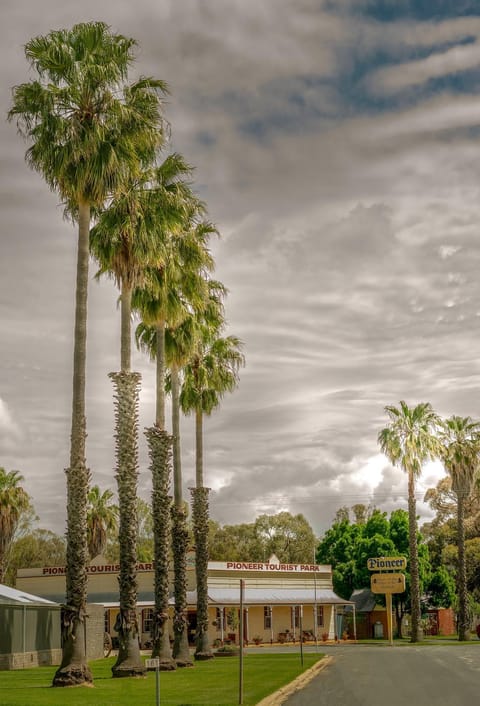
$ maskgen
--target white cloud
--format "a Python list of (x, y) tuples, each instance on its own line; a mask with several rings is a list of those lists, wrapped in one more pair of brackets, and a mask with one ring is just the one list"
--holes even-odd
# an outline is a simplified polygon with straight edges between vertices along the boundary
[(368, 88), (376, 93), (389, 94), (411, 87), (420, 85), (432, 79), (447, 76), (478, 67), (480, 63), (480, 44), (476, 42), (471, 44), (453, 47), (445, 51), (432, 53), (427, 58), (400, 63), (388, 68), (378, 69), (370, 73), (367, 82)]

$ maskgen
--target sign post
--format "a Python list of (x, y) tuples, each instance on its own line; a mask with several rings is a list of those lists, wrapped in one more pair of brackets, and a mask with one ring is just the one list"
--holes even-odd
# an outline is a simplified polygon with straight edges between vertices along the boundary
[(145, 663), (148, 671), (149, 670), (155, 669), (156, 675), (156, 706), (160, 706), (160, 693), (159, 674), (159, 670), (160, 662), (159, 658), (152, 658), (150, 659), (146, 659)]
[(243, 608), (244, 600), (245, 580), (241, 579), (240, 582), (240, 610), (239, 608), (240, 615), (239, 638), (240, 645), (239, 660), (239, 700), (238, 702), (241, 706), (243, 703), (243, 665), (244, 633), (244, 621)]
[(379, 571), (382, 573), (375, 573), (371, 575), (371, 591), (375, 594), (385, 594), (386, 600), (387, 622), (387, 635), (390, 645), (393, 646), (392, 594), (395, 593), (403, 593), (405, 590), (405, 575), (397, 570), (406, 568), (406, 559), (403, 557), (380, 557), (367, 559), (367, 566), (370, 571)]

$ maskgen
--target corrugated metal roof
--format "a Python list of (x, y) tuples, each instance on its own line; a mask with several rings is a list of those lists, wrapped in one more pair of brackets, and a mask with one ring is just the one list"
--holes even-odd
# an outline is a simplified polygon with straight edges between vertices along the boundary
[[(251, 588), (247, 586), (244, 591), (244, 604), (249, 605), (283, 605), (334, 604), (345, 605), (350, 604), (350, 601), (346, 601), (335, 594), (333, 590), (325, 589), (300, 589), (278, 588), (274, 587), (270, 588)], [(239, 605), (240, 593), (239, 589), (215, 587), (216, 588), (209, 587), (208, 594), (209, 602), (219, 605)]]
[(5, 585), (0, 584), (0, 603), (4, 604), (37, 605), (47, 605), (56, 606), (58, 604), (50, 600), (28, 593), (21, 591)]

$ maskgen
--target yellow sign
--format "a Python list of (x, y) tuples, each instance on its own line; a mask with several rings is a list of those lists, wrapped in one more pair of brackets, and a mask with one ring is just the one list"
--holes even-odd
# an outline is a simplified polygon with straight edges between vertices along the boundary
[(384, 594), (389, 593), (401, 593), (405, 591), (405, 575), (400, 573), (379, 573), (371, 575), (371, 591), (374, 593), (380, 593)]
[(390, 570), (399, 570), (406, 569), (407, 562), (405, 557), (379, 557), (377, 558), (369, 558), (367, 561), (367, 568), (372, 571)]

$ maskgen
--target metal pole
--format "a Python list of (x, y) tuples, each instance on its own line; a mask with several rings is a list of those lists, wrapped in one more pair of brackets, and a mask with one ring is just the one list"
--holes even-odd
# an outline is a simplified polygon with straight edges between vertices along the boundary
[(240, 642), (239, 663), (239, 699), (238, 703), (243, 705), (243, 646), (244, 636), (243, 613), (244, 591), (245, 582), (242, 578), (240, 581), (240, 617), (239, 638)]
[(387, 621), (388, 640), (391, 646), (393, 646), (393, 636), (392, 613), (392, 593), (387, 593), (386, 596)]
[(300, 605), (299, 625), (300, 631), (300, 648), (301, 662), (302, 668), (304, 663), (303, 652), (303, 605)]
[[(316, 563), (314, 563), (314, 621), (314, 635), (316, 647), (318, 651), (318, 619), (317, 614), (318, 610), (317, 601), (317, 596), (316, 573)], [(314, 562), (315, 560), (315, 548), (314, 550)]]

